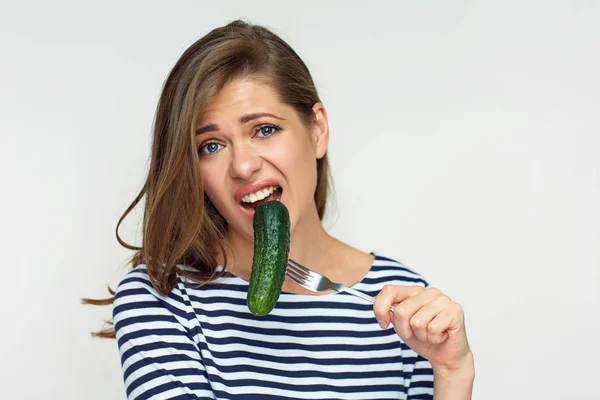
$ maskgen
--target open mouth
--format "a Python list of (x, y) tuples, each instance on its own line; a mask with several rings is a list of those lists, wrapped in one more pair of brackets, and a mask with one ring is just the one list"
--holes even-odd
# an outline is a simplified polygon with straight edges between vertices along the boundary
[(271, 186), (258, 191), (242, 197), (241, 202), (242, 207), (249, 210), (251, 209), (254, 210), (261, 204), (268, 201), (277, 200), (277, 201), (281, 198), (282, 192), (282, 188), (278, 186)]

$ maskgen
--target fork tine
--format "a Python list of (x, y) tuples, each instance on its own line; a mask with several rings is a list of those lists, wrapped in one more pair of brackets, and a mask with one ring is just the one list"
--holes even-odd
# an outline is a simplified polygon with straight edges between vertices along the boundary
[(313, 287), (314, 286), (312, 282), (299, 278), (298, 277), (286, 272), (286, 276), (294, 282), (300, 286), (301, 286), (312, 291), (315, 291)]
[(305, 275), (291, 268), (286, 271), (286, 274), (295, 276), (296, 278), (301, 280), (305, 282), (312, 282), (315, 278), (315, 277), (309, 274)]
[(286, 272), (286, 276), (296, 283), (297, 284), (304, 287), (305, 284), (304, 281), (301, 280), (290, 274)]
[(305, 277), (299, 274), (292, 270), (287, 270), (286, 273), (286, 275), (294, 276), (296, 278), (303, 281), (306, 279), (304, 279)]
[(291, 271), (300, 276), (304, 278), (305, 278), (311, 275), (310, 274), (308, 271), (304, 271), (298, 268), (292, 264), (288, 262), (287, 266), (287, 270), (290, 271)]
[(297, 262), (291, 259), (288, 259), (288, 264), (290, 264), (290, 263), (295, 267), (303, 271), (304, 273), (309, 274), (310, 272), (310, 270)]

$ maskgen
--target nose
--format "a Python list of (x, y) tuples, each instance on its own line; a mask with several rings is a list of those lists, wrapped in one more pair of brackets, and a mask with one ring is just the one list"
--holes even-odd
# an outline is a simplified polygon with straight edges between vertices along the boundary
[(262, 165), (262, 158), (257, 154), (249, 146), (239, 145), (233, 148), (230, 166), (230, 173), (233, 178), (237, 178), (250, 181), (254, 174), (259, 171)]

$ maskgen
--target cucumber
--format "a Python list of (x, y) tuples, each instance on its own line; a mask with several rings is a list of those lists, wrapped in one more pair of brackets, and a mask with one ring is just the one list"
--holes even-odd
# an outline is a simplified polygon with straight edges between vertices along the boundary
[(260, 204), (256, 209), (253, 220), (254, 234), (254, 251), (251, 275), (249, 283), (247, 298), (247, 304), (251, 312), (258, 316), (267, 315), (274, 307), (280, 295), (285, 276), (290, 245), (290, 222), (289, 213), (285, 205), (278, 201), (272, 200)]

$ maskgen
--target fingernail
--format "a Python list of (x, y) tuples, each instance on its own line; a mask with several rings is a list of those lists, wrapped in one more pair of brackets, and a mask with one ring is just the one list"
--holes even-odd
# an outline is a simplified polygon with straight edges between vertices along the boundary
[(379, 324), (382, 329), (386, 329), (389, 325), (385, 322), (380, 320), (377, 320)]

